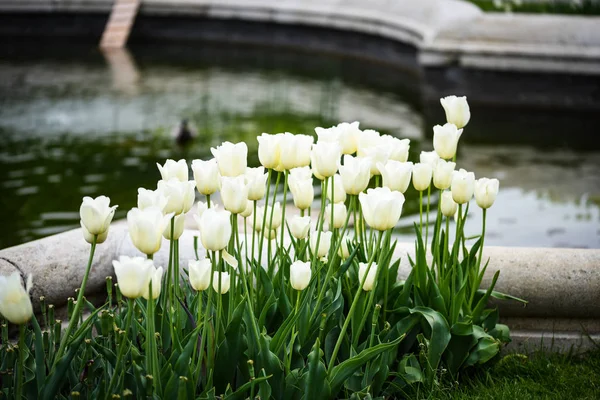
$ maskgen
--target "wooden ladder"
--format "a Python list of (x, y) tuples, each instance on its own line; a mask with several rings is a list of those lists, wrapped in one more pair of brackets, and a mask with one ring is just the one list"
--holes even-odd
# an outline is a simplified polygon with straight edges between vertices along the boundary
[(124, 47), (127, 41), (137, 14), (141, 0), (115, 0), (111, 13), (102, 36), (100, 43), (100, 48), (120, 48)]

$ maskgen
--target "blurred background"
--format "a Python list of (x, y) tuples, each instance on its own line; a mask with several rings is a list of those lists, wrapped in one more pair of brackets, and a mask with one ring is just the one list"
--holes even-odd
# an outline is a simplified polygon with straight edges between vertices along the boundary
[[(501, 180), (499, 197), (487, 216), (489, 245), (600, 248), (600, 142), (596, 137), (600, 120), (600, 74), (567, 72), (505, 71), (456, 65), (422, 66), (416, 47), (379, 36), (326, 28), (185, 16), (137, 16), (126, 51), (101, 51), (97, 46), (108, 17), (108, 13), (48, 13), (28, 10), (0, 12), (0, 242), (0, 249), (78, 227), (81, 197), (107, 195), (118, 207), (117, 218), (123, 218), (136, 201), (137, 187), (154, 188), (159, 177), (156, 162), (164, 163), (165, 158), (210, 159), (210, 148), (226, 140), (248, 142), (250, 165), (258, 166), (256, 135), (281, 132), (313, 134), (316, 126), (328, 127), (343, 121), (360, 121), (362, 128), (411, 139), (411, 161), (416, 161), (421, 150), (432, 150), (432, 126), (446, 121), (438, 99), (449, 94), (466, 95), (473, 115), (460, 140), (457, 166), (474, 171), (477, 177), (495, 177)], [(472, 1), (487, 13), (542, 13), (586, 15), (600, 15), (598, 1)], [(405, 211), (397, 232), (400, 239), (413, 240), (411, 224), (418, 218), (417, 195), (409, 190)], [(200, 135), (185, 146), (177, 144), (172, 133), (182, 119), (188, 119)], [(474, 206), (467, 232), (476, 235), (480, 230), (479, 211)]]

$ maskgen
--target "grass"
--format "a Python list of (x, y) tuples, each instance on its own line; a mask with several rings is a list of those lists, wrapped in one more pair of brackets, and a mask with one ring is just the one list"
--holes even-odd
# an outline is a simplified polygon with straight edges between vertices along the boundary
[(580, 15), (600, 15), (600, 0), (548, 0), (532, 1), (522, 0), (518, 1), (512, 0), (503, 0), (499, 2), (495, 2), (492, 0), (469, 0), (485, 11), (507, 11), (529, 13), (567, 14)]

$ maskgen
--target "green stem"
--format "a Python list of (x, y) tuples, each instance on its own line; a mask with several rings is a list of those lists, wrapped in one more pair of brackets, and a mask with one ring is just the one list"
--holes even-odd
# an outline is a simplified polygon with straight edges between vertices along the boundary
[(484, 241), (486, 230), (486, 215), (487, 209), (483, 209), (483, 214), (482, 229), (481, 240), (480, 244), (479, 251), (475, 273), (474, 285), (471, 289), (471, 292), (469, 304), (472, 305), (475, 294), (479, 288), (479, 280), (478, 278), (480, 274), (480, 269), (482, 258), (482, 254), (484, 245)]
[(430, 203), (431, 185), (430, 185), (427, 190), (427, 198), (426, 217), (426, 232), (424, 246), (425, 246), (425, 250), (427, 253), (428, 237), (429, 223)]
[(298, 289), (297, 294), (295, 308), (296, 323), (295, 323), (293, 328), (292, 329), (290, 343), (289, 348), (290, 348), (289, 352), (289, 356), (287, 366), (287, 371), (289, 371), (291, 366), (291, 362), (293, 355), (293, 347), (295, 339), (294, 336), (297, 328), (298, 320), (299, 308), (301, 295), (301, 291), (299, 290)]
[[(268, 209), (270, 189), (271, 185), (271, 177), (272, 171), (270, 168), (268, 171), (267, 185), (265, 201), (263, 215), (262, 227), (261, 232), (266, 228), (267, 209)], [(262, 256), (262, 252), (264, 240), (264, 234), (262, 234), (259, 239), (258, 260), (258, 266), (261, 267)], [(256, 224), (254, 224), (253, 229), (254, 231)], [(257, 279), (257, 283), (258, 281), (260, 279)]]
[(23, 391), (23, 374), (25, 354), (26, 349), (25, 342), (26, 324), (19, 324), (19, 335), (18, 348), (19, 352), (18, 357), (18, 364), (16, 370), (17, 373), (16, 378), (16, 399), (21, 400)]
[[(277, 194), (281, 176), (281, 172), (278, 172), (275, 186), (275, 190), (273, 194), (268, 227), (269, 239), (269, 251), (271, 248), (271, 236), (270, 234), (272, 229), (273, 223), (272, 225), (274, 214), (274, 208), (276, 201)], [(269, 254), (267, 264), (268, 262), (268, 274), (271, 279), (273, 278), (274, 268), (274, 264), (271, 258), (271, 254)], [(262, 237), (264, 238), (264, 233), (265, 227), (263, 224), (263, 233)], [(265, 209), (265, 215), (267, 210)], [(283, 220), (282, 223), (283, 225)]]
[[(214, 272), (216, 269), (216, 264), (215, 259), (216, 257), (215, 252), (212, 252), (211, 263), (212, 264), (210, 276), (210, 280), (208, 290), (208, 297), (204, 315), (204, 324), (202, 328), (202, 334), (200, 346), (200, 354), (197, 367), (196, 374), (196, 386), (198, 385), (200, 378), (202, 367), (202, 362), (204, 351), (204, 345), (207, 340), (208, 330), (210, 319), (212, 312), (211, 308), (212, 306), (212, 302), (213, 288), (212, 290)], [(207, 355), (209, 368), (211, 364), (211, 357), (208, 353), (213, 347), (209, 342), (207, 349)]]
[(284, 238), (285, 228), (286, 224), (285, 219), (287, 200), (287, 195), (288, 181), (289, 171), (285, 169), (284, 174), (283, 199), (282, 210), (282, 222), (280, 230), (281, 230), (280, 234), (279, 255), (279, 268), (281, 276), (283, 277), (284, 251), (283, 253), (284, 243)]
[(123, 359), (125, 352), (127, 338), (131, 325), (133, 317), (134, 299), (128, 299), (128, 310), (126, 318), (126, 324), (123, 336), (119, 347), (119, 351), (116, 362), (114, 371), (108, 386), (106, 393), (106, 399), (109, 399), (112, 395), (113, 390), (117, 380), (120, 375), (119, 370), (123, 363)]
[(420, 233), (422, 236), (423, 226), (423, 191), (419, 191), (419, 206), (420, 224)]

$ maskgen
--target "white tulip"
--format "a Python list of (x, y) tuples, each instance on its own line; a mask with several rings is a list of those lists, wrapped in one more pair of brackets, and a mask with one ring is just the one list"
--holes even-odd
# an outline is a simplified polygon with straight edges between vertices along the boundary
[(247, 168), (245, 175), (245, 182), (248, 187), (248, 199), (254, 201), (261, 200), (265, 196), (266, 186), (268, 175), (269, 174), (264, 172), (264, 167), (258, 167), (254, 168)]
[(388, 135), (382, 135), (381, 138), (381, 142), (390, 149), (389, 159), (401, 162), (405, 162), (408, 160), (410, 144), (410, 139), (399, 139), (395, 137)]
[(392, 149), (383, 143), (378, 145), (370, 147), (364, 148), (363, 154), (367, 157), (371, 159), (371, 165), (370, 174), (373, 176), (381, 174), (377, 166), (378, 163), (385, 164), (389, 160)]
[(311, 159), (312, 167), (320, 176), (327, 177), (333, 176), (337, 172), (341, 155), (341, 147), (338, 143), (318, 142), (312, 146)]
[(94, 199), (86, 196), (83, 199), (80, 209), (80, 214), (81, 222), (91, 235), (100, 235), (107, 231), (113, 218), (117, 205), (110, 207), (110, 198), (104, 196), (100, 196)]
[(286, 132), (281, 137), (279, 142), (280, 150), (280, 161), (277, 169), (284, 170), (289, 170), (295, 168), (307, 166), (310, 164), (310, 156), (311, 150), (314, 140), (313, 136), (296, 134), (296, 135)]
[(297, 215), (292, 217), (288, 221), (288, 225), (291, 233), (294, 238), (300, 240), (305, 239), (308, 235), (310, 227), (311, 219), (308, 215), (304, 217)]
[(299, 168), (295, 168), (290, 171), (288, 179), (288, 185), (293, 197), (295, 206), (302, 210), (310, 208), (314, 199), (314, 189), (311, 169), (308, 167), (301, 167)]
[(182, 159), (178, 161), (175, 161), (169, 158), (162, 167), (158, 162), (157, 166), (163, 180), (176, 179), (182, 182), (187, 181), (189, 176), (188, 167), (186, 160)]
[(304, 290), (308, 286), (310, 282), (311, 276), (311, 266), (310, 262), (296, 261), (290, 265), (290, 284), (293, 289), (300, 291)]
[(215, 148), (211, 148), (211, 151), (216, 160), (221, 176), (226, 177), (236, 177), (245, 173), (247, 166), (247, 159), (248, 149), (246, 143), (242, 142), (234, 144), (230, 142), (225, 142)]
[[(225, 294), (229, 291), (230, 287), (230, 274), (227, 272), (218, 272), (216, 270), (213, 274), (213, 288), (216, 292), (221, 294)], [(221, 278), (219, 281), (219, 276)], [(219, 290), (220, 287), (220, 292)]]
[(271, 240), (276, 238), (277, 236), (277, 231), (276, 229), (272, 229), (270, 230), (263, 230), (262, 233), (265, 239)]
[(211, 259), (206, 258), (201, 260), (188, 260), (189, 280), (191, 285), (194, 290), (199, 291), (203, 291), (207, 289), (210, 285), (210, 280), (212, 269)]
[(330, 225), (330, 229), (334, 228), (338, 229), (343, 227), (345, 223), (347, 215), (347, 209), (344, 203), (334, 203), (332, 206), (332, 204), (327, 205), (325, 209), (325, 221), (329, 224), (331, 224), (331, 209), (333, 205), (333, 228)]
[(156, 268), (153, 265), (149, 274), (150, 278), (147, 285), (143, 290), (142, 295), (146, 300), (150, 300), (150, 280), (152, 283), (152, 299), (156, 299), (160, 296), (162, 279), (164, 271), (162, 267)]
[(204, 248), (211, 251), (219, 251), (225, 249), (229, 243), (232, 231), (232, 228), (230, 218), (231, 214), (229, 211), (217, 209), (217, 206), (204, 211), (201, 216), (193, 215), (199, 227), (201, 242)]
[(181, 236), (183, 234), (186, 215), (184, 213), (179, 215), (175, 216), (174, 225), (174, 231), (173, 238), (171, 238), (171, 225), (170, 220), (163, 232), (163, 237), (168, 240), (178, 240)]
[(402, 162), (393, 160), (389, 160), (386, 164), (378, 163), (377, 166), (383, 178), (383, 186), (387, 187), (391, 190), (403, 193), (406, 191), (411, 181), (411, 178), (413, 166), (413, 162)]
[(244, 218), (247, 218), (251, 216), (253, 212), (253, 205), (254, 205), (253, 201), (248, 200), (247, 203), (245, 210), (239, 214)]
[(208, 207), (207, 203), (200, 201), (198, 201), (197, 206), (196, 204), (198, 218), (199, 217), (201, 217), (204, 212), (205, 211), (209, 208)]
[(211, 195), (220, 190), (221, 186), (221, 178), (217, 164), (217, 160), (214, 158), (206, 161), (202, 160), (192, 160), (192, 169), (197, 189), (200, 194), (205, 195)]
[(244, 176), (239, 176), (235, 177), (222, 177), (221, 197), (225, 209), (233, 214), (240, 214), (246, 209), (248, 198), (248, 186), (246, 185)]
[[(91, 244), (93, 243), (94, 239), (94, 235), (91, 235), (83, 223), (83, 221), (80, 221), (80, 224), (85, 241)], [(106, 241), (108, 235), (109, 229), (108, 229), (96, 237), (96, 244), (100, 244)]]
[(473, 172), (468, 172), (463, 169), (458, 170), (460, 171), (454, 171), (452, 180), (451, 187), (452, 196), (455, 202), (459, 204), (464, 204), (469, 202), (473, 196), (474, 188), (475, 177)]
[(384, 231), (395, 227), (401, 215), (403, 206), (405, 199), (403, 194), (396, 191), (392, 191), (386, 187), (380, 188), (368, 189), (366, 193), (359, 194), (359, 199), (365, 220), (368, 225), (374, 229), (380, 231)]
[(342, 122), (336, 126), (328, 128), (315, 128), (318, 137), (318, 141), (323, 142), (338, 142), (342, 148), (342, 154), (351, 154), (357, 151), (358, 142), (361, 132), (359, 128), (359, 122), (356, 121), (351, 123)]
[[(263, 230), (276, 230), (281, 226), (282, 222), (282, 214), (281, 203), (276, 202), (274, 207), (268, 206), (264, 207), (258, 206), (256, 212), (256, 225), (253, 230), (260, 232), (265, 228), (268, 228)], [(265, 209), (266, 207), (266, 227), (262, 226)], [(271, 214), (272, 216), (272, 222), (271, 219)]]
[(140, 257), (136, 257), (120, 256), (118, 261), (113, 259), (113, 265), (115, 273), (117, 277), (119, 288), (123, 296), (132, 299), (140, 298), (149, 284), (149, 280), (151, 276), (153, 264), (153, 260)]
[(353, 195), (357, 195), (366, 189), (369, 183), (372, 160), (368, 157), (359, 158), (346, 155), (343, 157), (344, 164), (339, 167), (339, 175), (340, 175), (344, 190), (348, 194)]
[(331, 202), (336, 203), (345, 202), (346, 198), (346, 194), (341, 177), (338, 173), (333, 176), (333, 200), (332, 198), (331, 181), (330, 179), (329, 186), (327, 189), (326, 198)]
[(367, 154), (365, 154), (365, 149), (376, 146), (380, 143), (380, 133), (374, 130), (369, 129), (363, 130), (360, 134), (358, 141), (357, 150), (357, 157), (367, 157)]
[(465, 96), (461, 97), (453, 96), (448, 96), (439, 100), (444, 109), (446, 116), (447, 122), (451, 123), (455, 125), (459, 128), (466, 126), (470, 119), (470, 110)]
[(452, 199), (452, 193), (449, 191), (443, 191), (440, 201), (440, 208), (443, 215), (447, 217), (452, 217), (456, 214), (458, 206), (456, 202)]
[(21, 325), (26, 323), (33, 317), (33, 309), (29, 294), (32, 287), (32, 275), (28, 275), (26, 286), (23, 287), (20, 273), (15, 271), (10, 276), (0, 276), (0, 313), (5, 319), (14, 324)]
[(343, 235), (345, 236), (341, 239), (340, 247), (338, 253), (338, 254), (342, 260), (346, 260), (350, 255), (349, 243), (351, 240), (347, 235)]
[(318, 252), (317, 249), (317, 240), (318, 232), (313, 232), (310, 237), (310, 248), (314, 255), (315, 251), (318, 258), (324, 257), (328, 254), (331, 244), (332, 236), (332, 232), (321, 232), (319, 240)]
[(439, 155), (434, 151), (428, 151), (430, 152), (423, 151), (420, 153), (420, 157), (419, 159), (421, 164), (428, 164), (431, 166), (432, 170), (434, 170), (437, 164), (437, 163), (440, 159)]
[(433, 171), (433, 181), (434, 185), (437, 189), (444, 190), (449, 188), (451, 184), (452, 180), (453, 173), (455, 169), (456, 163), (440, 159), (437, 163)]
[(438, 155), (443, 159), (451, 159), (455, 156), (459, 139), (462, 133), (462, 129), (457, 129), (456, 125), (448, 123), (443, 126), (437, 125), (433, 128), (434, 132), (433, 141), (434, 148)]
[(188, 212), (194, 204), (195, 196), (195, 181), (188, 181), (182, 182), (175, 179), (171, 179), (167, 181), (162, 180), (158, 182), (157, 186), (160, 193), (167, 198), (167, 204), (163, 209), (163, 213), (173, 213), (177, 215)]
[(157, 207), (152, 206), (142, 210), (135, 208), (131, 209), (127, 214), (127, 219), (129, 234), (135, 247), (143, 253), (147, 255), (152, 255), (159, 251), (162, 243), (163, 234), (166, 229), (170, 229), (170, 221), (173, 214), (163, 215), (162, 211)]
[(279, 166), (281, 159), (281, 153), (280, 142), (283, 135), (276, 135), (264, 133), (257, 138), (259, 144), (258, 149), (258, 156), (261, 163), (265, 168), (270, 169), (275, 169)]
[(142, 210), (149, 207), (153, 206), (157, 207), (163, 211), (168, 202), (168, 200), (161, 191), (157, 190), (150, 190), (143, 188), (138, 188), (137, 207)]
[(474, 190), (475, 198), (478, 206), (484, 209), (490, 208), (493, 204), (497, 196), (499, 189), (499, 183), (498, 179), (481, 178), (475, 181)]
[[(367, 275), (368, 264), (366, 263), (359, 263), (359, 270), (358, 274), (359, 284), (365, 279), (364, 283), (362, 287), (363, 291), (369, 291), (373, 290), (378, 267), (376, 263), (372, 263), (369, 269)], [(367, 276), (365, 278), (365, 273)]]
[(422, 163), (418, 163), (413, 165), (412, 179), (413, 177), (413, 185), (417, 191), (422, 191), (426, 190), (430, 185), (432, 177), (432, 168), (430, 164)]

